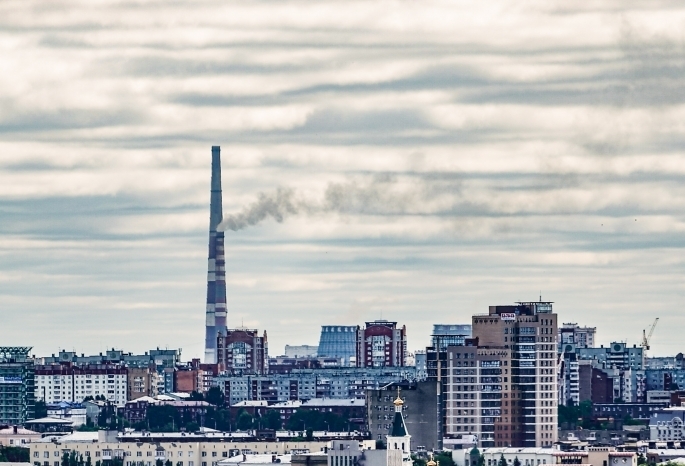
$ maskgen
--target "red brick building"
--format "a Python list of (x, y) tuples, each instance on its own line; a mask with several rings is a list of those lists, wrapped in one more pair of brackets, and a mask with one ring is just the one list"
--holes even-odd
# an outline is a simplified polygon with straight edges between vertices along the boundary
[(268, 342), (266, 330), (261, 337), (256, 329), (251, 329), (240, 328), (236, 329), (228, 329), (226, 335), (220, 333), (217, 339), (217, 362), (228, 373), (241, 375), (246, 374), (263, 375), (268, 372)]
[(405, 361), (407, 353), (406, 325), (398, 328), (396, 322), (392, 322), (385, 320), (377, 320), (372, 322), (366, 322), (365, 328), (357, 327), (356, 348), (356, 367), (392, 367), (405, 366)]

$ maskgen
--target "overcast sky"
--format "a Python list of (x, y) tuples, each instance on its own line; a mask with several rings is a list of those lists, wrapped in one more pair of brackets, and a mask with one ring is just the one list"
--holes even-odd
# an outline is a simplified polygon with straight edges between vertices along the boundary
[[(183, 357), (200, 357), (203, 347), (211, 145), (222, 147), (224, 213), (246, 228), (226, 233), (229, 325), (267, 329), (271, 355), (282, 354), (284, 344), (317, 344), (321, 324), (358, 324), (381, 317), (407, 325), (410, 350), (427, 346), (432, 323), (469, 323), (472, 313), (485, 313), (489, 305), (541, 299), (553, 301), (560, 321), (596, 326), (600, 344), (621, 339), (639, 345), (643, 329), (659, 316), (651, 354), (673, 354), (683, 350), (685, 253), (685, 4), (677, 1), (286, 1), (4, 1), (0, 5), (0, 344), (31, 345), (40, 356), (64, 349), (93, 354), (111, 346), (138, 353), (160, 345), (183, 349)], [(260, 218), (260, 198), (278, 215)]]

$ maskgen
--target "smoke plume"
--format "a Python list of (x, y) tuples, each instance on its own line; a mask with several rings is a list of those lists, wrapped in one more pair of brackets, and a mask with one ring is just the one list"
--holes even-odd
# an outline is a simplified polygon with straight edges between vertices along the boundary
[(277, 188), (275, 193), (271, 195), (260, 193), (258, 197), (257, 201), (246, 207), (240, 212), (236, 214), (230, 215), (224, 219), (219, 228), (225, 230), (237, 231), (257, 224), (263, 220), (270, 217), (280, 223), (284, 220), (287, 215), (298, 213), (298, 209), (293, 199), (295, 193), (291, 188)]
[(314, 215), (324, 213), (375, 215), (401, 215), (405, 214), (422, 215), (431, 215), (430, 201), (446, 191), (453, 193), (456, 187), (454, 180), (446, 186), (439, 187), (437, 183), (433, 182), (430, 190), (426, 189), (425, 183), (420, 182), (400, 183), (397, 178), (389, 174), (380, 174), (370, 179), (362, 180), (353, 180), (341, 183), (329, 183), (321, 199), (314, 200), (304, 198), (293, 189), (280, 187), (273, 193), (260, 193), (257, 200), (238, 213), (226, 217), (220, 226), (221, 229), (236, 231), (255, 225), (268, 218), (272, 218), (278, 222), (283, 222), (289, 215), (307, 214)]

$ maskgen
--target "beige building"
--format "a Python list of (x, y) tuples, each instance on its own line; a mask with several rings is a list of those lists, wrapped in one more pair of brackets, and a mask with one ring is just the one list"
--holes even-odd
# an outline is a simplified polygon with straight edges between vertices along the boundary
[(38, 463), (42, 466), (60, 466), (61, 455), (66, 451), (75, 451), (85, 457), (90, 457), (93, 464), (99, 461), (122, 458), (125, 466), (155, 466), (157, 460), (171, 461), (174, 466), (217, 466), (218, 462), (238, 454), (266, 454), (277, 455), (327, 451), (328, 442), (225, 442), (221, 441), (211, 442), (162, 442), (158, 443), (126, 442), (98, 442), (86, 435), (79, 437), (78, 434), (91, 434), (78, 432), (72, 441), (44, 441), (30, 444), (30, 458), (32, 465)]
[(556, 353), (557, 317), (552, 311), (552, 302), (531, 302), (508, 306), (490, 306), (488, 314), (472, 316), (472, 336), (464, 346), (448, 346), (447, 351), (448, 382), (444, 385), (445, 413), (445, 437), (456, 438), (463, 435), (475, 435), (480, 447), (551, 447), (557, 440), (557, 400)]
[(155, 369), (145, 368), (128, 368), (128, 375), (127, 400), (130, 401), (146, 396), (154, 397), (158, 394), (159, 376)]
[[(498, 466), (501, 456), (511, 466), (517, 458), (522, 466), (537, 466), (559, 464), (587, 465), (596, 466), (637, 466), (637, 456), (635, 452), (619, 452), (613, 447), (589, 447), (585, 450), (564, 452), (550, 448), (486, 448), (480, 451), (484, 458), (485, 466)], [(453, 450), (452, 455), (455, 466), (472, 466), (471, 449)]]
[(18, 426), (11, 426), (0, 430), (0, 446), (22, 446), (41, 439), (41, 434)]

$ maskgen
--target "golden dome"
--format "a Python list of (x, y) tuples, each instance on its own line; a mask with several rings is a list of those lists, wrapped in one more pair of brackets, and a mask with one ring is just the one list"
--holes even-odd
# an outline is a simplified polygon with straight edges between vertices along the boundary
[(393, 402), (393, 403), (396, 407), (398, 406), (402, 406), (404, 403), (402, 399), (400, 397), (400, 389), (398, 386), (397, 393), (397, 397)]
[(427, 462), (426, 466), (437, 466), (437, 463), (434, 461), (433, 456), (431, 453), (431, 459)]

